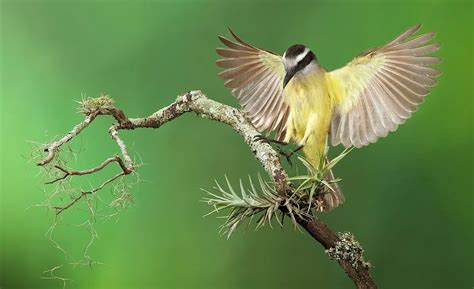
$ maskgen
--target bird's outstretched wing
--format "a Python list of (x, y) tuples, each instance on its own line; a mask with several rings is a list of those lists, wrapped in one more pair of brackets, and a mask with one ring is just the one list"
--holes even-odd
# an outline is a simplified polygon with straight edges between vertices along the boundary
[(412, 27), (381, 48), (370, 49), (360, 54), (345, 66), (328, 74), (329, 82), (334, 92), (336, 105), (331, 125), (331, 139), (333, 146), (341, 143), (346, 147), (350, 146), (361, 147), (376, 142), (379, 137), (385, 137), (388, 133), (397, 129), (398, 125), (404, 123), (411, 115), (429, 92), (429, 88), (437, 84), (435, 77), (439, 76), (439, 71), (429, 66), (442, 62), (440, 58), (426, 55), (439, 49), (440, 43), (426, 44), (434, 37), (435, 33), (428, 33), (412, 38), (410, 37), (420, 28), (420, 24)]
[(282, 140), (284, 136), (286, 128), (286, 123), (288, 116), (288, 108), (284, 101), (283, 94), (283, 80), (285, 72), (281, 56), (277, 55), (272, 52), (254, 47), (240, 39), (233, 31), (229, 29), (235, 41), (233, 41), (221, 36), (218, 37), (227, 48), (217, 48), (216, 51), (223, 58), (216, 61), (218, 66), (226, 68), (218, 75), (225, 80), (225, 86), (231, 89), (232, 94), (236, 97), (241, 105), (244, 112), (256, 128), (260, 131), (277, 131), (277, 139)]

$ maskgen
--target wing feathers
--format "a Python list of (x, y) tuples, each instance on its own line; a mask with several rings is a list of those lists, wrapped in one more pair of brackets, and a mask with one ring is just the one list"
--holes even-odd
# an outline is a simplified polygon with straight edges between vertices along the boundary
[(233, 80), (237, 78), (235, 77), (242, 78), (242, 74), (247, 73), (253, 71), (251, 70), (261, 69), (261, 66), (256, 65), (251, 63), (227, 69), (223, 71), (218, 74), (221, 78), (231, 80)]
[(260, 60), (256, 57), (254, 56), (250, 56), (252, 57), (233, 58), (229, 58), (217, 60), (216, 63), (219, 66), (223, 68), (230, 68), (242, 65), (249, 64), (259, 64)]
[(406, 68), (399, 66), (394, 66), (389, 64), (385, 64), (385, 69), (388, 69), (394, 73), (401, 75), (405, 75), (406, 77), (411, 79), (413, 81), (418, 83), (422, 83), (429, 87), (435, 86), (438, 82), (433, 78), (428, 77), (424, 75), (420, 74), (415, 71), (411, 70), (407, 70)]
[(255, 52), (258, 50), (253, 48), (244, 45), (237, 43), (236, 43), (224, 37), (220, 36), (219, 37), (219, 38), (223, 44), (232, 49), (238, 50), (240, 51)]
[(244, 111), (248, 112), (248, 116), (256, 121), (261, 117), (261, 114), (262, 110), (265, 110), (266, 106), (270, 100), (271, 100), (275, 93), (276, 87), (275, 82), (278, 82), (278, 79), (276, 77), (272, 77), (272, 78), (268, 83), (266, 87), (263, 95), (267, 96), (265, 97), (260, 97), (254, 101), (251, 102), (244, 110)]
[(422, 97), (427, 95), (429, 92), (425, 87), (424, 85), (414, 82), (411, 80), (401, 75), (395, 73), (389, 70), (383, 69), (383, 74), (385, 77), (390, 79), (399, 86), (405, 88), (412, 95), (418, 96)]
[(408, 118), (409, 117), (411, 113), (417, 107), (414, 105), (412, 105), (408, 103), (403, 103), (396, 94), (386, 86), (376, 77), (374, 80), (374, 86), (376, 87), (377, 93), (387, 95), (387, 99), (391, 100), (393, 111), (399, 118), (404, 119)]
[(216, 60), (216, 64), (225, 69), (218, 75), (225, 80), (224, 85), (232, 89), (232, 93), (238, 100), (247, 116), (255, 127), (260, 131), (270, 130), (276, 130), (279, 137), (284, 137), (285, 133), (288, 110), (287, 106), (284, 102), (282, 92), (282, 86), (284, 74), (284, 69), (281, 57), (269, 51), (255, 47), (245, 42), (230, 29), (229, 30), (235, 40), (231, 40), (219, 35), (220, 40), (227, 48), (217, 48), (216, 53), (224, 58)]
[(437, 43), (436, 43), (428, 45), (414, 48), (410, 48), (402, 50), (393, 50), (385, 52), (386, 55), (394, 55), (415, 56), (420, 56), (439, 50), (441, 44)]
[(242, 106), (246, 106), (253, 102), (254, 100), (253, 96), (257, 95), (261, 95), (264, 91), (266, 87), (265, 85), (262, 85), (262, 83), (266, 83), (272, 80), (273, 75), (268, 73), (267, 74), (259, 78), (259, 82), (255, 81), (243, 88), (239, 89), (236, 89), (241, 93), (237, 97), (239, 101)]
[(436, 34), (434, 32), (428, 33), (415, 37), (408, 41), (391, 46), (385, 46), (386, 51), (395, 50), (404, 50), (412, 48), (420, 47), (421, 45), (425, 44), (431, 40), (433, 39)]
[[(228, 74), (223, 73), (221, 77), (226, 78), (234, 77), (226, 81), (224, 85), (230, 88), (234, 88), (245, 87), (245, 85), (250, 84), (252, 80), (257, 79), (265, 73), (268, 68), (260, 66), (252, 65), (247, 65), (242, 67), (230, 69)], [(225, 72), (228, 70), (224, 71)]]
[(265, 121), (265, 117), (272, 109), (272, 103), (274, 103), (277, 98), (276, 94), (279, 93), (278, 89), (278, 85), (280, 82), (278, 78), (274, 77), (272, 81), (268, 83), (269, 87), (267, 94), (267, 98), (260, 97), (261, 100), (255, 103), (249, 110), (249, 116), (254, 119), (259, 127), (258, 123), (261, 123), (261, 120)]
[(255, 53), (254, 51), (248, 52), (250, 51), (243, 51), (230, 49), (218, 48), (216, 50), (217, 54), (223, 57), (230, 58), (248, 57), (251, 56), (256, 57)]
[(384, 137), (390, 132), (396, 130), (399, 125), (405, 122), (423, 101), (425, 96), (429, 93), (429, 88), (437, 84), (435, 77), (440, 75), (439, 71), (431, 66), (441, 63), (440, 57), (426, 55), (440, 49), (440, 43), (427, 44), (436, 34), (431, 32), (410, 38), (421, 26), (417, 25), (409, 29), (381, 48), (371, 49), (361, 54), (343, 68), (330, 72), (330, 76), (342, 91), (341, 102), (336, 108), (331, 127), (331, 137), (333, 145), (341, 143), (347, 147), (352, 145), (358, 147), (373, 143), (380, 137)]
[(396, 63), (409, 63), (413, 65), (425, 66), (426, 65), (433, 65), (438, 64), (442, 61), (439, 57), (421, 56), (420, 57), (410, 56), (395, 55), (391, 57), (391, 62)]
[(417, 24), (401, 34), (389, 43), (386, 45), (389, 46), (395, 45), (402, 42), (408, 38), (410, 36), (420, 29), (421, 25), (422, 24)]

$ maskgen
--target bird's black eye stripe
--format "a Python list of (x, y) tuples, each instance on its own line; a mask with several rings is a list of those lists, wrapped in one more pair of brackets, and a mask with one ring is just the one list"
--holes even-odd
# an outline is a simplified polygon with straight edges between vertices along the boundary
[(296, 67), (296, 71), (302, 70), (305, 67), (315, 59), (315, 55), (310, 50), (303, 59), (298, 62)]

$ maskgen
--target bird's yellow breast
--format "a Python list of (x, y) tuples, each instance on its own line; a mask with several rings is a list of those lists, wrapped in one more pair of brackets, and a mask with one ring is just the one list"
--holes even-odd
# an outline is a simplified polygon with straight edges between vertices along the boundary
[(307, 157), (314, 162), (318, 162), (324, 150), (331, 120), (334, 100), (332, 85), (328, 80), (325, 69), (320, 68), (306, 75), (298, 76), (292, 79), (284, 89), (285, 102), (289, 105), (290, 114), (288, 119), (286, 141), (292, 140), (299, 144), (304, 146), (304, 151)]

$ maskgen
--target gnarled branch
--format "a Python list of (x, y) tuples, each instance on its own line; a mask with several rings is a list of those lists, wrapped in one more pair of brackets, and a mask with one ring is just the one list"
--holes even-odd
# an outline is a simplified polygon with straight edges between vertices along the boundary
[[(126, 146), (117, 133), (121, 130), (129, 130), (141, 128), (158, 128), (170, 121), (188, 112), (194, 112), (203, 117), (211, 119), (231, 126), (237, 133), (241, 135), (255, 157), (262, 165), (274, 184), (276, 192), (283, 196), (291, 195), (294, 190), (280, 162), (278, 154), (269, 144), (258, 140), (260, 134), (244, 116), (240, 110), (234, 108), (209, 99), (201, 91), (192, 91), (180, 96), (170, 105), (161, 109), (147, 117), (141, 118), (127, 118), (121, 109), (115, 107), (110, 99), (106, 97), (87, 100), (82, 103), (81, 112), (86, 115), (84, 120), (77, 125), (67, 134), (62, 138), (45, 146), (45, 150), (49, 154), (37, 164), (43, 166), (51, 163), (60, 147), (75, 137), (99, 115), (112, 115), (118, 122), (110, 127), (109, 132), (121, 151), (121, 157), (115, 156), (107, 159), (95, 168), (79, 171), (70, 170), (57, 166), (55, 167), (63, 172), (63, 176), (47, 183), (53, 183), (71, 176), (79, 176), (97, 172), (113, 162), (117, 162), (121, 168), (121, 172), (107, 180), (99, 186), (87, 192), (83, 192), (64, 207), (56, 207), (58, 214), (72, 206), (87, 194), (93, 194), (116, 179), (133, 172), (135, 168)], [(331, 258), (336, 260), (344, 270), (349, 278), (353, 281), (357, 288), (376, 288), (376, 284), (369, 275), (369, 266), (362, 259), (362, 249), (355, 240), (349, 241), (335, 233), (322, 221), (315, 217), (310, 219), (299, 217), (295, 214), (296, 222), (301, 226), (330, 253)], [(290, 214), (283, 205), (280, 209), (284, 214)], [(347, 252), (338, 252), (336, 248), (347, 248)]]

